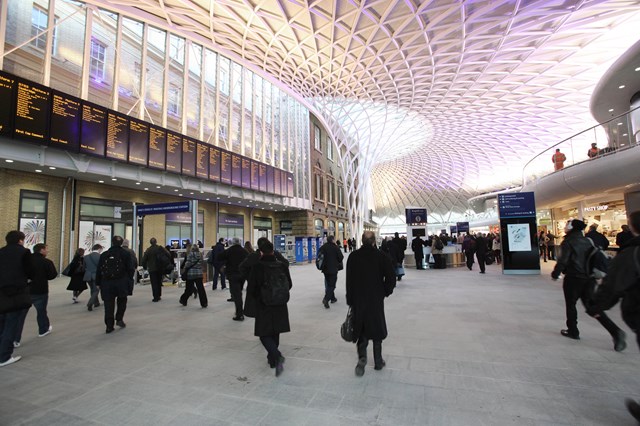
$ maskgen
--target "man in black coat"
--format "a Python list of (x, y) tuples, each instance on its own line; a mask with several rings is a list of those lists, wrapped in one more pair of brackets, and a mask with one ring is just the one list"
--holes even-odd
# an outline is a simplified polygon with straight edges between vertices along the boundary
[(212, 282), (212, 290), (216, 290), (218, 285), (218, 277), (220, 277), (221, 283), (221, 289), (226, 289), (225, 273), (223, 269), (224, 263), (218, 257), (225, 251), (224, 238), (220, 238), (216, 244), (209, 253), (209, 257), (206, 261), (213, 266), (214, 272)]
[[(0, 293), (1, 298), (5, 292), (13, 293), (14, 289), (20, 291), (25, 291), (27, 288), (27, 283), (30, 273), (30, 252), (24, 246), (25, 234), (20, 231), (15, 230), (7, 233), (5, 238), (7, 245), (0, 249)], [(0, 367), (7, 366), (20, 360), (22, 356), (12, 356), (14, 348), (14, 343), (18, 330), (20, 317), (27, 309), (0, 314)]]
[(335, 237), (331, 235), (327, 237), (327, 242), (321, 246), (318, 252), (318, 255), (322, 254), (324, 257), (322, 268), (322, 272), (325, 278), (325, 294), (322, 302), (326, 310), (330, 308), (329, 302), (333, 303), (337, 302), (335, 295), (335, 289), (338, 275), (338, 271), (342, 269), (342, 262), (344, 258), (343, 254), (335, 242)]
[(488, 248), (487, 240), (484, 238), (483, 234), (479, 234), (476, 237), (476, 250), (475, 254), (480, 268), (480, 273), (483, 274), (485, 273), (485, 258)]
[[(171, 262), (171, 256), (163, 246), (157, 244), (156, 238), (150, 238), (150, 245), (145, 252), (142, 259), (141, 264), (143, 268), (148, 270), (151, 284), (153, 297), (152, 301), (157, 302), (161, 300), (162, 290), (162, 284), (165, 266)], [(121, 247), (118, 247), (130, 257), (130, 254)]]
[(617, 234), (616, 237), (616, 244), (618, 247), (622, 247), (625, 243), (632, 239), (634, 236), (630, 230), (628, 225), (621, 225), (622, 231)]
[(364, 231), (362, 238), (362, 247), (351, 254), (347, 262), (346, 283), (346, 291), (347, 304), (352, 308), (354, 329), (354, 337), (357, 341), (358, 362), (354, 372), (358, 376), (362, 376), (367, 362), (367, 348), (369, 339), (373, 340), (374, 368), (379, 371), (386, 365), (382, 355), (382, 341), (388, 336), (384, 310), (384, 299), (393, 293), (396, 282), (394, 267), (388, 256), (375, 248), (376, 238), (372, 231)]
[(425, 269), (423, 266), (424, 255), (424, 251), (423, 249), (424, 245), (424, 241), (419, 237), (421, 236), (416, 236), (412, 241), (411, 247), (414, 253), (415, 260), (417, 269), (421, 270)]
[(239, 238), (233, 237), (231, 240), (231, 246), (223, 252), (216, 257), (224, 266), (227, 279), (228, 277), (231, 296), (230, 300), (235, 303), (235, 315), (232, 320), (239, 321), (243, 321), (244, 317), (242, 303), (242, 291), (244, 283), (244, 279), (241, 274), (238, 266), (248, 257), (249, 253), (242, 246)]
[[(101, 254), (96, 274), (96, 285), (100, 288), (102, 298), (104, 303), (105, 315), (106, 333), (110, 333), (114, 331), (114, 312), (117, 304), (117, 309), (115, 313), (115, 324), (122, 328), (127, 327), (123, 320), (126, 308), (130, 285), (132, 285), (133, 275), (134, 270), (133, 261), (130, 255), (122, 246), (123, 242), (123, 238), (115, 235), (112, 239), (112, 247)], [(108, 264), (115, 264), (114, 259), (119, 259), (119, 265), (115, 275), (111, 277), (104, 276)], [(163, 247), (158, 246), (163, 250)]]
[(593, 241), (595, 245), (599, 247), (603, 250), (607, 249), (609, 245), (608, 239), (602, 234), (597, 231), (598, 225), (593, 223), (589, 228), (589, 232), (585, 233), (585, 237), (589, 238)]

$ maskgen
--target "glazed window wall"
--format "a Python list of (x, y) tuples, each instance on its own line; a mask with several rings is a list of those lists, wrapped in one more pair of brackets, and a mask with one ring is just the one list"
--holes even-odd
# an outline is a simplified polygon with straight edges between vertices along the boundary
[(178, 33), (173, 33), (137, 20), (134, 16), (128, 16), (73, 0), (56, 0), (51, 2), (55, 10), (50, 10), (49, 0), (5, 0), (7, 5), (7, 21), (4, 47), (0, 45), (0, 63), (3, 70), (78, 97), (199, 139), (292, 172), (295, 180), (294, 196), (309, 200), (311, 196), (309, 169), (310, 132), (308, 111), (302, 104), (270, 82), (241, 65)]

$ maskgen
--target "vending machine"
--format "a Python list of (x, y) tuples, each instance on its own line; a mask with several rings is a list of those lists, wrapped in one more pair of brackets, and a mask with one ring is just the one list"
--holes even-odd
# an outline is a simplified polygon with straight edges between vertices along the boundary
[(293, 236), (286, 236), (286, 252), (285, 250), (286, 255), (285, 256), (290, 263), (295, 263), (296, 261), (296, 244), (295, 237)]

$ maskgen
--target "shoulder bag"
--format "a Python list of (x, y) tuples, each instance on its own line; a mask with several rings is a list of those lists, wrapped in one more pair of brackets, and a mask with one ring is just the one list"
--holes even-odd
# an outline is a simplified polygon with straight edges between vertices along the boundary
[(354, 329), (354, 321), (352, 309), (353, 308), (349, 307), (346, 318), (340, 328), (340, 333), (342, 338), (347, 342), (351, 342), (351, 343), (355, 342)]

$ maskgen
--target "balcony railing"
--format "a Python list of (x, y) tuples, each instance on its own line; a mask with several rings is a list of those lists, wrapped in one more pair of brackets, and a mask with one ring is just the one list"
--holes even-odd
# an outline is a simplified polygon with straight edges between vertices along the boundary
[[(554, 145), (537, 155), (526, 164), (523, 170), (523, 187), (535, 180), (555, 172), (555, 165), (552, 158), (558, 148), (566, 157), (563, 168), (588, 161), (596, 161), (600, 158), (635, 146), (640, 144), (640, 107), (638, 107), (579, 133)], [(588, 154), (592, 143), (596, 143), (598, 151), (596, 156), (592, 158)]]

